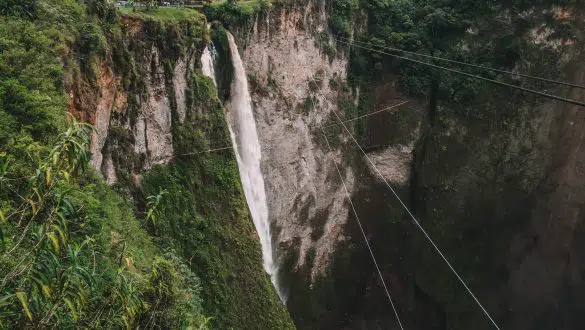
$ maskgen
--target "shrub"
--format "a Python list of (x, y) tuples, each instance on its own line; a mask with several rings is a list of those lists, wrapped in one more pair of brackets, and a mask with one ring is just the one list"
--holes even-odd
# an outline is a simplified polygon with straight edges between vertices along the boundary
[(105, 48), (106, 42), (100, 27), (92, 23), (86, 23), (81, 26), (78, 40), (78, 44), (80, 52), (84, 54), (94, 54)]
[(33, 18), (36, 14), (37, 8), (37, 0), (0, 0), (0, 14), (8, 16), (17, 16)]
[(271, 4), (269, 0), (255, 0), (251, 1), (239, 2), (232, 1), (213, 3), (205, 9), (205, 14), (209, 20), (217, 20), (223, 23), (226, 27), (239, 26), (250, 24), (257, 14), (261, 12), (264, 12), (270, 8)]

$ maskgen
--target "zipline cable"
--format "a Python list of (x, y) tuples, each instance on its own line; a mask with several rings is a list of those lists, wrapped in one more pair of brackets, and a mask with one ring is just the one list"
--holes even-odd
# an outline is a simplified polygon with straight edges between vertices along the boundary
[[(410, 102), (411, 101), (405, 101), (398, 104), (390, 106), (374, 112), (350, 119), (344, 122), (345, 123), (353, 122), (354, 121), (367, 117), (381, 113), (385, 111), (391, 110), (406, 104)], [(178, 156), (182, 156), (197, 155), (206, 153), (210, 153), (220, 151), (226, 150), (233, 149), (232, 145), (227, 147), (224, 147), (206, 150), (201, 151), (197, 152), (193, 152), (175, 155)], [(333, 124), (325, 126), (326, 128), (338, 125), (339, 124)]]
[(482, 65), (475, 64), (444, 58), (416, 52), (408, 51), (393, 47), (373, 45), (373, 44), (356, 40), (352, 40), (348, 38), (342, 37), (337, 37), (337, 38), (363, 45), (377, 47), (375, 48), (386, 50), (398, 52), (415, 56), (418, 56), (461, 65), (476, 68), (500, 73), (510, 75), (517, 76), (529, 79), (537, 80), (545, 82), (550, 83), (572, 87), (576, 88), (585, 89), (585, 86), (563, 81), (550, 79), (542, 77), (529, 75), (505, 70), (499, 69), (494, 68)]
[[(394, 312), (398, 323), (401, 329), (404, 330), (404, 328), (401, 321), (396, 307), (392, 299), (386, 284), (371, 247), (356, 210), (353, 203), (348, 189), (338, 164), (336, 160), (332, 159), (335, 165), (338, 174), (343, 186), (345, 193), (350, 204), (351, 208), (359, 226), (361, 232), (365, 241), (366, 245), (374, 263), (376, 269), (381, 282), (384, 288), (386, 294)], [(326, 134), (321, 127), (321, 131), (324, 137), (329, 150), (332, 155), (333, 151)]]
[[(411, 101), (404, 101), (404, 102), (384, 108), (380, 110), (369, 113), (355, 118), (344, 121), (344, 123), (348, 123), (351, 122), (367, 117), (381, 113), (386, 111), (391, 110), (406, 104), (410, 102)], [(325, 126), (327, 128), (332, 126), (336, 126), (338, 124), (333, 124)]]
[(546, 93), (515, 85), (471, 74), (461, 71), (440, 66), (430, 63), (417, 60), (411, 58), (389, 53), (355, 44), (349, 43), (334, 37), (334, 39), (351, 47), (358, 47), (369, 51), (387, 55), (407, 61), (424, 65), (435, 68), (473, 78), (489, 82), (495, 84), (519, 90), (536, 95), (556, 100), (583, 107), (585, 107), (585, 103), (577, 100), (565, 98), (555, 95)]
[(457, 272), (433, 240), (399, 196), (395, 190), (389, 183), (384, 176), (351, 133), (345, 124), (334, 109), (333, 113), (348, 135), (363, 154), (373, 168), (388, 187), (396, 198), (412, 219), (414, 223), (421, 231), (429, 242), (434, 248), (445, 262), (450, 269), (471, 296), (489, 319), (496, 329), (500, 330), (500, 328), (487, 311), (462, 278)]

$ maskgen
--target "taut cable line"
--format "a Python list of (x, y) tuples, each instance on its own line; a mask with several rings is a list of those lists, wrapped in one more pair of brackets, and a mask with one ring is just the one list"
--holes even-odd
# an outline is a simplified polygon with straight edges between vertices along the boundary
[(437, 245), (423, 227), (406, 205), (395, 190), (390, 184), (368, 155), (367, 154), (341, 119), (334, 109), (333, 113), (337, 119), (340, 125), (342, 125), (347, 134), (365, 157), (375, 171), (380, 177), (406, 211), (415, 224), (421, 231), (432, 246), (438, 253), (453, 273), (484, 313), (494, 326), (496, 329), (501, 330), (497, 324), (469, 287), (441, 251)]
[(368, 47), (350, 43), (334, 37), (334, 40), (347, 45), (351, 47), (355, 47), (381, 54), (383, 54), (411, 62), (458, 74), (471, 78), (478, 79), (498, 85), (515, 89), (528, 93), (556, 100), (583, 107), (585, 107), (585, 103), (577, 100), (566, 98), (551, 94), (511, 84), (496, 80), (491, 79), (457, 70), (414, 59), (407, 57), (389, 53)]
[[(397, 108), (410, 102), (411, 101), (405, 101), (398, 104), (387, 107), (380, 110), (376, 111), (354, 118), (344, 121), (344, 123), (348, 123), (364, 118), (374, 115)], [(325, 126), (326, 128), (339, 125), (336, 123)]]
[[(370, 245), (366, 234), (353, 203), (348, 189), (337, 162), (333, 159), (336, 169), (343, 186), (346, 195), (351, 207), (353, 213), (356, 219), (363, 237), (376, 269), (379, 277), (389, 301), (395, 314), (398, 323), (401, 329), (404, 330), (404, 328), (401, 321), (396, 307), (392, 299), (382, 274), (375, 257), (372, 249)], [(321, 131), (324, 137), (329, 150), (332, 155), (333, 151), (331, 147), (326, 134), (324, 130), (321, 127)]]
[(433, 59), (449, 63), (457, 64), (474, 68), (520, 77), (528, 79), (537, 80), (549, 83), (571, 87), (585, 89), (585, 86), (563, 81), (550, 79), (542, 77), (529, 75), (517, 72), (509, 71), (476, 64), (469, 63), (440, 57), (411, 51), (408, 51), (392, 47), (375, 45), (365, 42), (350, 39), (338, 36), (337, 39), (341, 39), (358, 44), (374, 47), (383, 50), (388, 50), (410, 55)]

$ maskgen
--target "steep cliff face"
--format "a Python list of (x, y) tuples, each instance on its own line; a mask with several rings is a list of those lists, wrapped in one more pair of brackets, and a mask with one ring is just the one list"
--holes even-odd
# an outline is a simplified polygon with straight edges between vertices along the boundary
[[(274, 5), (246, 28), (231, 27), (237, 30), (253, 93), (269, 199), (269, 208), (284, 279), (290, 289), (288, 306), (298, 327), (396, 327), (383, 295), (375, 293), (380, 286), (336, 175), (332, 159), (340, 160), (355, 203), (405, 323), (410, 328), (488, 329), (492, 326), (390, 194), (340, 130), (327, 126), (334, 123), (331, 110), (351, 116), (352, 106), (343, 101), (358, 99), (354, 106), (370, 112), (407, 101), (404, 106), (357, 122), (352, 129), (378, 168), (395, 187), (457, 269), (503, 328), (530, 329), (540, 326), (574, 328), (580, 321), (581, 284), (583, 275), (580, 259), (581, 204), (581, 111), (561, 103), (536, 98), (487, 84), (479, 84), (471, 95), (457, 95), (457, 88), (466, 91), (451, 75), (435, 75), (436, 84), (423, 84), (416, 94), (404, 87), (404, 78), (416, 71), (400, 70), (401, 63), (378, 67), (385, 72), (344, 92), (333, 82), (347, 79), (348, 55), (338, 46), (341, 55), (330, 57), (330, 39), (322, 37), (329, 16), (323, 3), (310, 2), (305, 6)], [(506, 58), (504, 68), (542, 74), (579, 83), (584, 80), (581, 65), (581, 9), (577, 6), (556, 7), (545, 5), (514, 12), (504, 9), (484, 19), (477, 19), (452, 45), (453, 51), (474, 55), (495, 32), (487, 22), (499, 21), (512, 29), (515, 38), (523, 39), (519, 58)], [(329, 137), (336, 136), (335, 152), (331, 153), (324, 146), (319, 127), (325, 127)], [(553, 87), (523, 82), (527, 86), (582, 98), (580, 90), (569, 93)], [(373, 35), (372, 26), (358, 32)]]
[[(154, 165), (168, 163), (174, 155), (172, 125), (174, 115), (179, 122), (184, 121), (187, 107), (186, 91), (189, 87), (188, 78), (193, 72), (198, 50), (190, 45), (182, 49), (173, 51), (168, 49), (169, 46), (152, 34), (155, 23), (131, 16), (122, 16), (121, 21), (124, 32), (122, 49), (117, 49), (120, 53), (101, 58), (97, 64), (99, 69), (94, 76), (80, 76), (78, 81), (71, 85), (71, 96), (70, 111), (96, 126), (96, 130), (92, 138), (92, 166), (103, 173), (110, 184), (117, 182), (116, 168), (134, 175), (149, 169)], [(120, 143), (129, 148), (124, 150), (125, 155), (113, 156)], [(188, 28), (198, 28), (203, 37), (203, 27), (194, 25)], [(121, 138), (126, 141), (117, 141)]]
[[(454, 76), (404, 70), (405, 62), (378, 63), (376, 77), (364, 77), (352, 66), (360, 54), (335, 44), (328, 34), (331, 4), (321, 0), (298, 4), (276, 4), (245, 23), (231, 23), (247, 70), (262, 155), (262, 166), (274, 243), (287, 305), (298, 328), (398, 328), (334, 164), (340, 163), (343, 177), (406, 329), (489, 329), (491, 325), (428, 243), (337, 123), (333, 111), (345, 120), (403, 103), (400, 107), (347, 124), (375, 165), (394, 186), (503, 329), (574, 328), (581, 324), (584, 271), (582, 261), (583, 205), (583, 115), (580, 109), (483, 84), (473, 85), (473, 92)], [(198, 60), (207, 38), (203, 19), (196, 27), (202, 39), (175, 48), (170, 40), (184, 34), (128, 15), (123, 20), (128, 51), (100, 61), (95, 78), (80, 79), (70, 87), (72, 113), (95, 124), (93, 165), (112, 182), (120, 181), (135, 189), (139, 208), (147, 196), (168, 188), (171, 202), (162, 210), (166, 221), (152, 228), (152, 233), (187, 258), (204, 283), (205, 306), (219, 327), (290, 328), (290, 322), (261, 266), (260, 250), (242, 195), (233, 154), (200, 155), (205, 150), (229, 144), (223, 110), (211, 81), (200, 74)], [(533, 73), (543, 71), (580, 84), (585, 83), (585, 69), (581, 66), (583, 10), (577, 6), (543, 7), (514, 12), (503, 10), (483, 21), (478, 18), (444, 50), (475, 56), (495, 33), (493, 21), (514, 27), (514, 37), (524, 40), (519, 57), (505, 58), (504, 68)], [(219, 59), (219, 99), (229, 97), (230, 60)], [(376, 33), (364, 8), (354, 29), (356, 37)], [(430, 78), (414, 93), (404, 81), (417, 75)], [(553, 21), (539, 20), (528, 29), (519, 26), (541, 15)], [(575, 91), (567, 94), (579, 99), (585, 94)], [(334, 150), (329, 151), (324, 134)]]
[[(346, 77), (347, 60), (342, 57), (329, 59), (316, 42), (315, 35), (325, 29), (325, 13), (322, 8), (309, 5), (305, 8), (294, 9), (276, 8), (257, 20), (243, 52), (245, 64), (251, 81), (258, 128), (263, 148), (263, 168), (266, 179), (271, 218), (277, 234), (274, 238), (280, 246), (278, 250), (281, 260), (288, 260), (291, 253), (298, 253), (298, 258), (291, 260), (294, 268), (305, 267), (310, 270), (312, 280), (324, 272), (339, 241), (343, 241), (343, 228), (347, 220), (347, 207), (344, 203), (346, 197), (341, 186), (332, 186), (330, 182), (336, 174), (332, 160), (341, 158), (341, 153), (330, 154), (323, 143), (321, 129), (331, 122), (331, 112), (337, 108), (338, 93), (331, 89), (330, 81)], [(349, 168), (344, 179), (352, 192), (354, 184), (354, 173)]]
[[(262, 148), (262, 167), (265, 178), (269, 211), (280, 268), (280, 277), (287, 300), (287, 305), (298, 328), (318, 327), (359, 326), (362, 319), (370, 319), (373, 323), (362, 322), (360, 326), (393, 326), (394, 322), (386, 313), (383, 293), (375, 277), (374, 268), (355, 218), (350, 211), (350, 204), (334, 163), (341, 164), (343, 180), (356, 205), (369, 239), (374, 237), (373, 233), (386, 225), (380, 223), (390, 212), (382, 196), (387, 196), (346, 134), (338, 123), (333, 111), (346, 120), (357, 116), (359, 91), (349, 87), (347, 81), (348, 53), (336, 48), (326, 35), (328, 19), (325, 2), (309, 2), (305, 5), (274, 5), (271, 9), (261, 13), (245, 27), (231, 26), (238, 36), (250, 83), (257, 126)], [(420, 104), (411, 99), (409, 106), (395, 109), (391, 114), (382, 115), (382, 122), (393, 129), (386, 131), (397, 144), (376, 146), (384, 137), (372, 137), (367, 146), (375, 163), (382, 166), (390, 181), (404, 187), (408, 182), (412, 154), (422, 113)], [(407, 97), (396, 90), (393, 81), (376, 88), (379, 97), (371, 101), (377, 110), (408, 101)], [(334, 150), (329, 150), (324, 134)], [(381, 259), (393, 258), (386, 256), (382, 254)]]
[[(583, 323), (583, 301), (585, 272), (583, 266), (583, 234), (585, 229), (583, 211), (583, 160), (583, 108), (558, 103), (551, 106), (550, 116), (556, 120), (551, 122), (548, 142), (551, 147), (546, 154), (548, 166), (536, 190), (534, 208), (530, 211), (529, 220), (521, 233), (516, 233), (510, 243), (507, 264), (510, 269), (510, 277), (507, 284), (510, 291), (510, 311), (524, 318), (510, 318), (509, 325), (521, 329), (528, 329), (538, 327), (544, 324), (546, 328), (576, 328)], [(552, 46), (562, 54), (560, 64), (566, 79), (580, 85), (585, 84), (585, 66), (583, 66), (584, 14), (582, 6), (556, 7), (555, 16), (558, 20), (571, 23), (575, 27), (569, 40), (557, 40)], [(575, 89), (566, 95), (582, 101), (585, 95), (581, 89)]]
[[(421, 136), (414, 151), (413, 173), (409, 180), (410, 205), (425, 227), (502, 328), (527, 329), (576, 328), (581, 322), (580, 291), (566, 288), (578, 288), (583, 275), (578, 260), (581, 248), (578, 238), (581, 231), (580, 203), (572, 202), (572, 196), (581, 196), (581, 191), (567, 182), (580, 182), (577, 172), (581, 137), (576, 118), (578, 110), (565, 104), (516, 93), (508, 89), (482, 84), (472, 102), (454, 102), (448, 91), (453, 85), (448, 74), (436, 74), (436, 88), (429, 86), (429, 108), (421, 124)], [(522, 13), (523, 19), (535, 26), (525, 31), (516, 25), (515, 14), (504, 10), (493, 18), (510, 25), (524, 50), (513, 66), (518, 71), (542, 74), (581, 84), (582, 77), (580, 37), (582, 38), (580, 8), (571, 6), (563, 7), (544, 6), (527, 9)], [(433, 321), (434, 326), (451, 329), (490, 329), (492, 325), (421, 235), (413, 229), (406, 229), (405, 234), (413, 236), (404, 247), (410, 272), (406, 286), (414, 286), (421, 297), (433, 303), (424, 315), (443, 315)], [(472, 54), (486, 35), (494, 36), (493, 31), (477, 22), (456, 43), (456, 49), (467, 49)], [(523, 85), (581, 98), (581, 91), (569, 91), (523, 81)], [(369, 134), (385, 136), (384, 131), (373, 129)], [(552, 17), (543, 23), (543, 17)]]
[(235, 158), (230, 150), (212, 153), (207, 150), (230, 145), (224, 110), (212, 81), (201, 73), (200, 56), (210, 40), (205, 16), (193, 9), (161, 11), (131, 13), (121, 16), (121, 34), (109, 40), (111, 49), (97, 60), (97, 70), (82, 73), (68, 84), (72, 98), (69, 108), (76, 116), (95, 125), (96, 129), (92, 138), (92, 165), (123, 193), (133, 200), (139, 212), (144, 212), (150, 197), (160, 195), (162, 199), (158, 208), (156, 221), (143, 223), (161, 250), (176, 252), (200, 279), (202, 304), (206, 315), (213, 317), (209, 324), (218, 328), (250, 328), (284, 329), (293, 328), (290, 318), (262, 267), (261, 248), (240, 186)]
[[(414, 196), (412, 204), (445, 251), (451, 254), (457, 266), (502, 327), (520, 329), (549, 328), (573, 328), (581, 322), (579, 307), (567, 312), (566, 305), (581, 299), (566, 290), (570, 278), (582, 278), (578, 263), (568, 266), (566, 256), (581, 252), (578, 243), (569, 239), (580, 232), (578, 208), (570, 199), (558, 199), (559, 195), (570, 196), (580, 194), (563, 181), (562, 176), (573, 174), (580, 136), (566, 136), (576, 122), (574, 118), (576, 109), (565, 104), (518, 94), (494, 86), (484, 86), (482, 95), (501, 95), (497, 100), (483, 101), (477, 98), (472, 116), (462, 116), (450, 111), (456, 107), (447, 100), (439, 100), (434, 123), (430, 118), (425, 125), (427, 139), (419, 143), (416, 166), (418, 176), (411, 187)], [(542, 24), (523, 37), (529, 47), (523, 55), (526, 65), (521, 70), (530, 71), (554, 70), (563, 79), (579, 83), (582, 75), (580, 46), (574, 46), (581, 37), (577, 29), (569, 38), (550, 35), (565, 18), (558, 17), (560, 9), (550, 10), (554, 23)], [(423, 290), (443, 302), (447, 328), (490, 328), (489, 322), (477, 322), (482, 317), (465, 293), (456, 286), (447, 285), (449, 275), (430, 251), (421, 253), (414, 280)], [(568, 6), (572, 22), (578, 24), (580, 14)], [(535, 54), (549, 59), (546, 64), (535, 60)], [(550, 34), (544, 43), (539, 33)], [(581, 93), (575, 92), (570, 94), (578, 98)], [(492, 118), (482, 116), (491, 111)], [(560, 88), (548, 90), (562, 93)], [(578, 177), (572, 177), (571, 182), (579, 181)], [(568, 216), (567, 209), (571, 209), (573, 216)], [(428, 277), (431, 270), (436, 272)]]

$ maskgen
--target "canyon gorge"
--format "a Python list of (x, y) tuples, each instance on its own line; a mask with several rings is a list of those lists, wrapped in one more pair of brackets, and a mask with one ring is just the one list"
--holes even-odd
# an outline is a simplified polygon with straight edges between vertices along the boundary
[[(177, 8), (130, 9), (99, 0), (83, 2), (37, 0), (34, 9), (2, 13), (6, 28), (0, 39), (0, 107), (2, 156), (32, 173), (39, 166), (44, 189), (50, 189), (47, 167), (35, 162), (69, 153), (25, 157), (22, 144), (49, 143), (66, 126), (67, 116), (92, 125), (87, 144), (90, 154), (88, 174), (67, 174), (56, 189), (52, 201), (40, 203), (40, 187), (11, 186), (9, 175), (0, 205), (1, 218), (25, 214), (12, 191), (31, 194), (31, 224), (41, 215), (63, 214), (61, 196), (72, 189), (71, 203), (84, 220), (70, 220), (72, 242), (86, 236), (102, 262), (87, 254), (87, 267), (103, 264), (98, 293), (69, 318), (70, 302), (57, 303), (41, 276), (1, 286), (7, 292), (0, 306), (10, 311), (6, 327), (21, 325), (109, 327), (118, 326), (239, 329), (491, 329), (580, 329), (585, 309), (584, 215), (584, 108), (443, 70), (439, 66), (577, 100), (585, 98), (583, 52), (585, 9), (579, 2), (552, 0), (536, 4), (447, 0), (337, 0), (212, 2), (201, 9)], [(121, 278), (137, 287), (142, 304), (115, 324), (83, 318), (104, 301), (111, 307), (131, 299), (118, 299)], [(38, 246), (28, 229), (15, 219), (8, 247), (29, 259), (26, 249)], [(58, 60), (36, 74), (36, 52), (23, 74), (6, 69), (21, 64), (15, 44)], [(18, 103), (12, 80), (22, 83), (24, 90), (48, 93), (46, 98)], [(58, 123), (35, 128), (19, 117), (42, 102), (46, 112), (32, 120)], [(24, 24), (39, 41), (30, 46), (26, 38), (9, 40), (11, 25)], [(59, 252), (63, 244), (49, 230), (38, 241)], [(476, 296), (471, 296), (431, 243), (429, 236)], [(13, 259), (0, 259), (8, 279), (20, 271)], [(59, 67), (59, 79), (41, 88), (34, 75), (55, 76)], [(176, 302), (176, 309), (158, 310), (162, 300)], [(65, 36), (44, 28), (64, 25)], [(570, 82), (578, 87), (550, 84), (550, 80)], [(458, 67), (455, 62), (472, 62), (475, 68)], [(35, 210), (55, 204), (56, 212)], [(547, 77), (549, 83), (523, 76)], [(78, 14), (86, 21), (67, 21)], [(43, 304), (29, 297), (43, 295)], [(176, 281), (165, 287), (164, 277)], [(434, 68), (407, 59), (422, 60)], [(29, 19), (26, 12), (41, 13)]]

